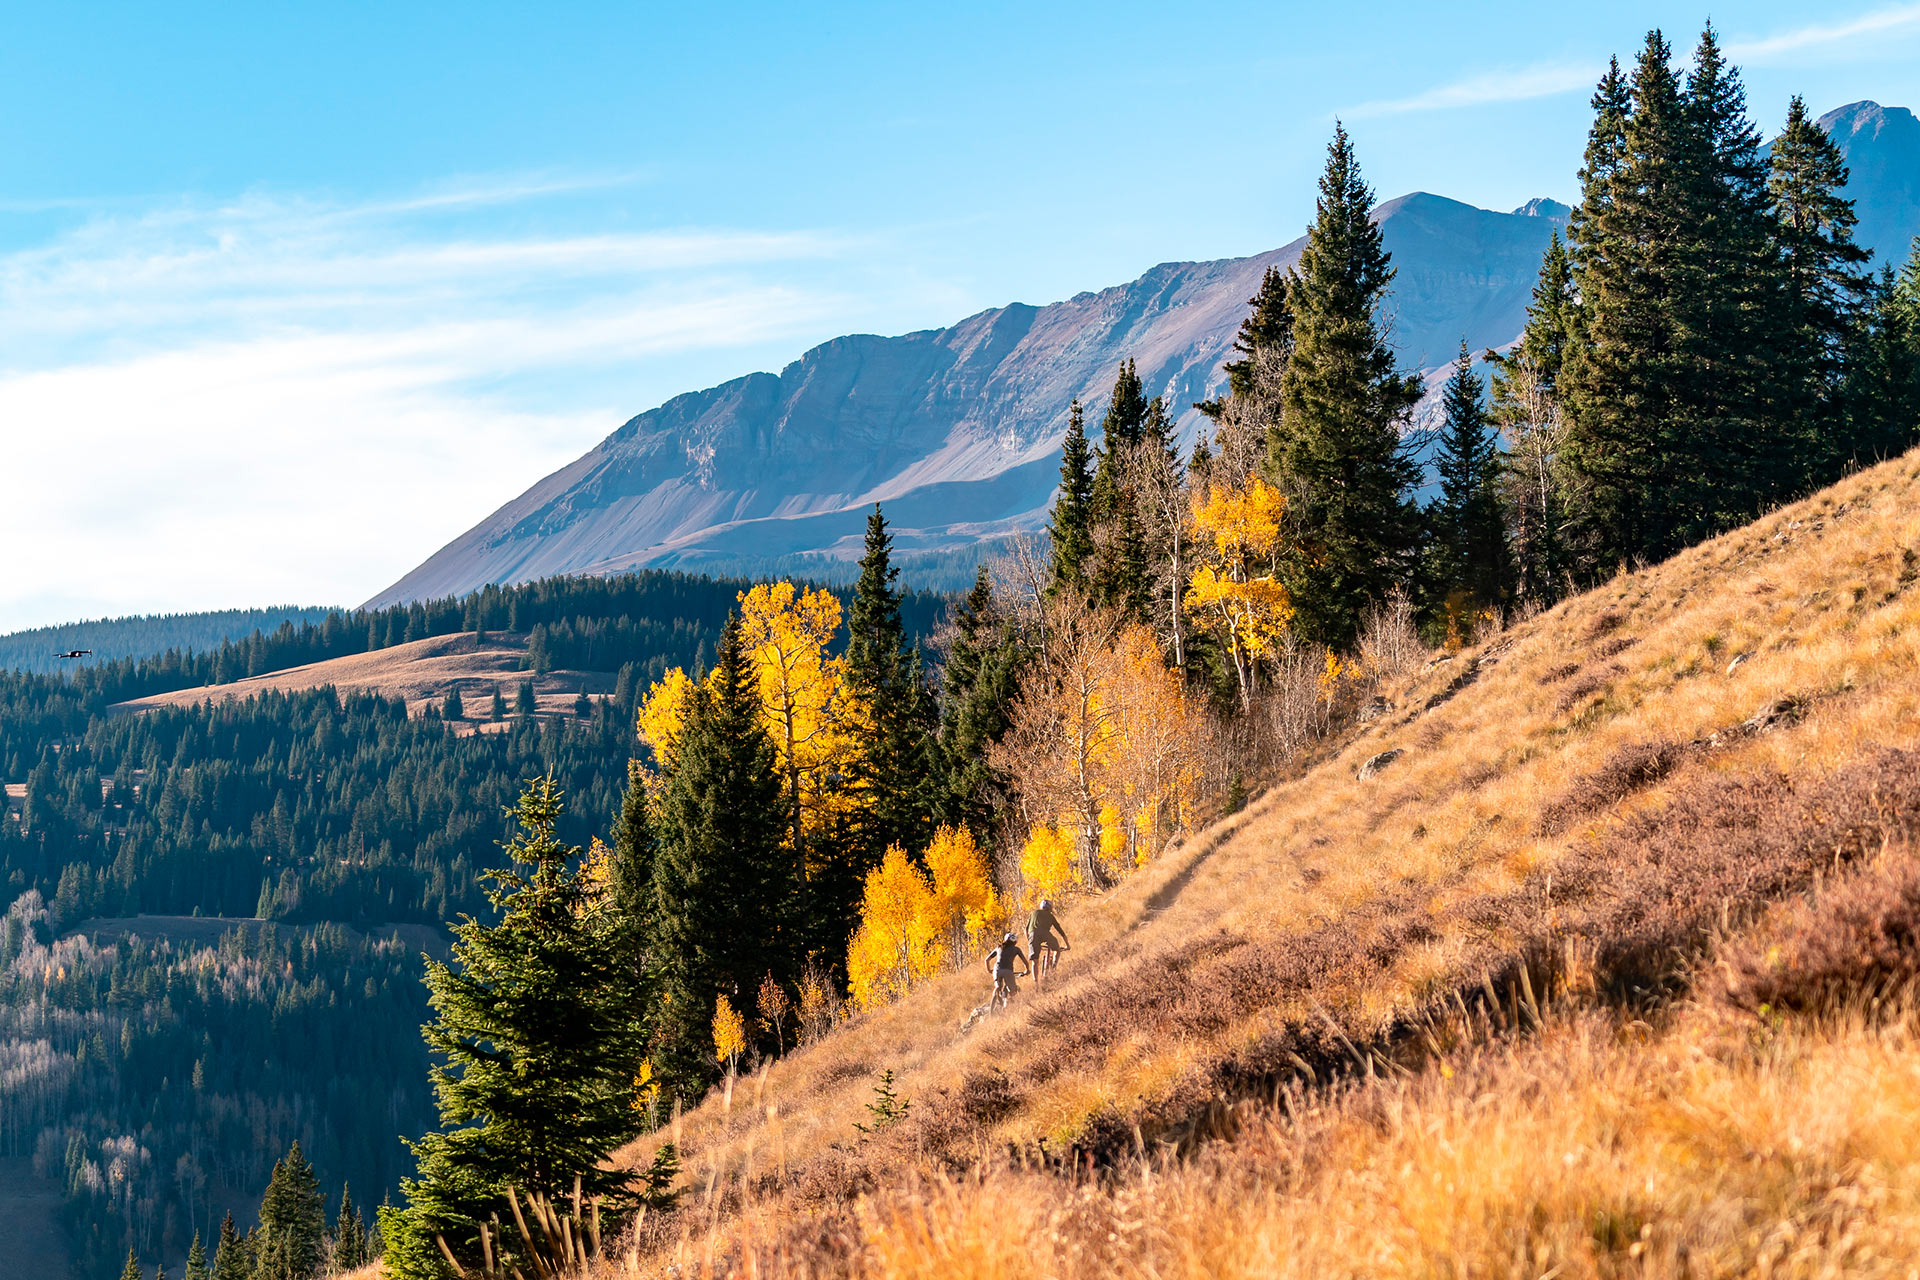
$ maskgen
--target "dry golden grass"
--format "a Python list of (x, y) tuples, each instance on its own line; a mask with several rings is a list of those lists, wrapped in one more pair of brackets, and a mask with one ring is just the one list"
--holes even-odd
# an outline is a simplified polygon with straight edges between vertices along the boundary
[[(1920, 1068), (1906, 1026), (1794, 1023), (1748, 1054), (1754, 1014), (1715, 1009), (1646, 1041), (1646, 1025), (1715, 934), (1920, 823), (1920, 717), (1920, 461), (1887, 463), (1740, 531), (1613, 582), (1421, 672), (1305, 775), (1281, 783), (1102, 898), (1076, 900), (1065, 915), (1075, 943), (1057, 986), (964, 1036), (959, 1025), (985, 994), (978, 972), (950, 974), (716, 1096), (622, 1156), (640, 1163), (672, 1136), (686, 1159), (686, 1208), (642, 1228), (637, 1267), (970, 1276), (1008, 1265), (1037, 1274), (1682, 1274), (1702, 1249), (1713, 1274), (1826, 1274), (1913, 1254), (1919, 1182), (1899, 1153), (1920, 1111)], [(881, 1139), (859, 1140), (854, 1130), (880, 1069), (892, 1068), (914, 1116)], [(1455, 1061), (1500, 1026), (1535, 1026), (1525, 1007), (1559, 993), (1563, 1012), (1521, 1047)], [(1236, 1140), (1207, 1145), (1244, 1103), (1296, 1089), (1297, 1115), (1246, 1119)], [(1135, 1143), (1187, 1154), (1155, 1170), (1078, 1182), (1063, 1169), (1124, 1169)], [(1327, 1095), (1326, 1081), (1361, 1064), (1411, 1076)], [(1359, 762), (1395, 746), (1406, 753), (1376, 777), (1356, 778)]]
[[(499, 731), (508, 725), (485, 720), (495, 688), (511, 703), (521, 683), (531, 677), (522, 667), (526, 648), (525, 635), (490, 631), (486, 645), (478, 645), (472, 633), (441, 636), (276, 671), (220, 685), (193, 687), (115, 704), (114, 710), (137, 711), (166, 706), (243, 699), (269, 691), (296, 691), (331, 685), (343, 694), (365, 691), (405, 700), (412, 716), (438, 706), (453, 687), (460, 689), (468, 719), (455, 730), (464, 733)], [(572, 715), (578, 692), (607, 693), (614, 687), (611, 674), (595, 672), (555, 671), (535, 679), (536, 705), (542, 715)]]

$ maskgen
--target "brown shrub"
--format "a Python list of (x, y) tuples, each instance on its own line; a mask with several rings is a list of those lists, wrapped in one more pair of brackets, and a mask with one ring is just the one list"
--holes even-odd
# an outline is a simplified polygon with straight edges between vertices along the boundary
[(1615, 750), (1599, 768), (1577, 779), (1556, 799), (1542, 807), (1539, 827), (1545, 834), (1555, 834), (1565, 829), (1574, 819), (1616, 802), (1666, 777), (1684, 760), (1690, 748), (1663, 738), (1631, 744)]
[(1557, 700), (1557, 710), (1564, 714), (1593, 694), (1601, 692), (1609, 688), (1614, 680), (1627, 673), (1619, 664), (1609, 664), (1606, 668), (1585, 674), (1562, 690)]
[(1594, 652), (1597, 658), (1610, 658), (1630, 648), (1637, 643), (1637, 638), (1632, 636), (1616, 636), (1596, 646)]
[(1860, 1001), (1920, 976), (1920, 865), (1903, 849), (1899, 856), (1824, 887), (1816, 895), (1782, 910), (1769, 926), (1722, 950), (1720, 970), (1725, 976), (1724, 999), (1739, 1008), (1817, 1011)]
[(1542, 678), (1544, 683), (1554, 683), (1576, 674), (1582, 669), (1582, 664), (1575, 662), (1570, 662), (1553, 668), (1544, 674)]
[(1595, 616), (1586, 628), (1585, 640), (1591, 642), (1609, 634), (1623, 625), (1627, 616), (1619, 610), (1609, 609)]

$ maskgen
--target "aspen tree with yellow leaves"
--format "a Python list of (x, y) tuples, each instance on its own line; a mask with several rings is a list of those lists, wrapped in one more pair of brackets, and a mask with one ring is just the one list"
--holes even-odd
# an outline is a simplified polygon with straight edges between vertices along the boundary
[(849, 943), (847, 962), (849, 984), (856, 1007), (866, 1009), (895, 1000), (918, 982), (966, 960), (979, 946), (983, 935), (1004, 925), (1005, 912), (976, 841), (966, 828), (938, 827), (925, 855), (924, 871), (897, 846), (890, 847), (880, 866), (867, 875), (863, 889), (860, 923)]
[(929, 878), (897, 845), (889, 847), (881, 863), (866, 876), (860, 907), (860, 922), (849, 945), (847, 964), (849, 985), (856, 1006), (865, 1009), (899, 998), (916, 983), (938, 971), (943, 952), (933, 909), (935, 891)]
[(1192, 576), (1184, 601), (1200, 627), (1214, 634), (1224, 645), (1233, 663), (1243, 711), (1250, 711), (1258, 661), (1284, 636), (1295, 611), (1286, 587), (1277, 581), (1271, 569), (1285, 503), (1278, 491), (1255, 475), (1239, 488), (1211, 487), (1207, 499), (1193, 511), (1192, 524), (1201, 563)]

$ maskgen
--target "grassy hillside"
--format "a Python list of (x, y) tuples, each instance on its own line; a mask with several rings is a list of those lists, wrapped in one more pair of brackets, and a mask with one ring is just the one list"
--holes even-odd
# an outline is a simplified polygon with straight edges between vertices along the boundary
[[(1911, 848), (1920, 813), (1920, 457), (1877, 467), (1740, 531), (1613, 582), (1382, 689), (1381, 711), (1336, 738), (1318, 760), (1101, 897), (1074, 900), (1064, 914), (1075, 944), (1056, 986), (965, 1032), (987, 984), (977, 967), (945, 976), (737, 1083), (622, 1155), (637, 1164), (674, 1138), (685, 1160), (683, 1207), (643, 1224), (632, 1265), (647, 1273), (920, 1276), (1901, 1274), (1920, 1251), (1920, 1169), (1909, 1152), (1919, 1105), (1920, 876)], [(911, 1113), (873, 1137), (860, 1134), (878, 1072), (892, 1069)]]
[[(572, 715), (578, 695), (610, 696), (616, 685), (616, 672), (557, 670), (536, 676), (526, 668), (527, 635), (490, 631), (483, 640), (470, 631), (408, 642), (379, 650), (329, 659), (215, 685), (191, 687), (114, 704), (115, 711), (144, 711), (163, 706), (185, 706), (241, 700), (272, 690), (285, 692), (331, 687), (343, 694), (372, 693), (405, 702), (411, 717), (438, 710), (447, 693), (458, 688), (471, 721), (456, 727), (456, 732), (480, 732), (496, 690), (511, 704), (522, 682), (533, 682), (538, 710), (546, 715)], [(504, 722), (493, 725), (494, 732), (505, 729)]]

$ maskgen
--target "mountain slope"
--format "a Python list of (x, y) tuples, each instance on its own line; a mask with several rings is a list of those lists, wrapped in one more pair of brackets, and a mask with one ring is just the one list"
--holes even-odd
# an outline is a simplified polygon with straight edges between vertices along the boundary
[(1898, 269), (1904, 264), (1916, 236), (1920, 236), (1920, 120), (1907, 108), (1888, 108), (1863, 100), (1829, 112), (1817, 121), (1846, 153), (1850, 174), (1845, 194), (1854, 200), (1859, 221), (1856, 238), (1876, 253), (1875, 267), (1885, 264)]
[[(665, 1138), (678, 1142), (691, 1189), (682, 1210), (642, 1232), (648, 1274), (828, 1275), (989, 1276), (1011, 1262), (1064, 1276), (1521, 1274), (1536, 1275), (1853, 1274), (1851, 1248), (1907, 1260), (1920, 1248), (1920, 1169), (1903, 1143), (1920, 1115), (1920, 943), (1920, 683), (1920, 453), (1886, 463), (1745, 528), (1611, 583), (1380, 689), (1385, 709), (1332, 742), (1321, 761), (1169, 851), (1111, 892), (1065, 904), (1074, 946), (1056, 984), (969, 1032), (962, 1025), (987, 983), (972, 963), (778, 1061), (752, 1082), (715, 1095), (624, 1156), (642, 1167)], [(860, 1135), (882, 1069), (912, 1109), (884, 1135)], [(1750, 1265), (1764, 1242), (1800, 1249), (1796, 1268)]]
[[(1253, 258), (1159, 265), (1131, 283), (1043, 307), (1015, 304), (977, 314), (949, 328), (891, 337), (852, 335), (818, 346), (777, 375), (759, 373), (681, 397), (629, 421), (593, 451), (533, 487), (375, 598), (381, 602), (444, 595), (487, 582), (652, 565), (703, 568), (741, 557), (820, 551), (854, 554), (869, 504), (884, 501), (904, 552), (956, 546), (1039, 522), (1057, 479), (1057, 449), (1070, 399), (1101, 405), (1121, 359), (1132, 356), (1150, 393), (1166, 395), (1191, 431), (1199, 417), (1187, 406), (1223, 388), (1220, 366), (1266, 268), (1293, 264), (1304, 240)], [(1430, 368), (1449, 360), (1463, 334), (1475, 347), (1505, 343), (1518, 331), (1544, 246), (1567, 210), (1546, 200), (1513, 214), (1492, 213), (1436, 196), (1415, 194), (1389, 202), (1375, 212), (1397, 264), (1395, 340), (1404, 361)]]
[[(1039, 308), (1019, 303), (979, 313), (948, 328), (891, 337), (852, 335), (817, 346), (778, 374), (758, 373), (680, 397), (630, 420), (589, 453), (536, 484), (374, 598), (375, 605), (457, 593), (491, 582), (655, 566), (752, 574), (781, 569), (830, 574), (817, 558), (853, 559), (870, 503), (884, 501), (910, 573), (915, 555), (946, 552), (949, 565), (988, 538), (1040, 525), (1053, 491), (1068, 402), (1077, 396), (1098, 414), (1121, 359), (1134, 357), (1150, 394), (1165, 394), (1190, 434), (1199, 424), (1191, 403), (1219, 392), (1232, 339), (1266, 267), (1292, 265), (1303, 240), (1251, 258), (1158, 265), (1133, 282)], [(1504, 345), (1518, 334), (1550, 230), (1565, 223), (1566, 207), (1541, 199), (1505, 215), (1418, 192), (1383, 204), (1375, 212), (1398, 271), (1390, 306), (1393, 341), (1403, 365), (1432, 372), (1450, 361), (1463, 335), (1473, 349)], [(1908, 110), (1859, 101), (1821, 117), (1848, 156), (1862, 242), (1898, 260), (1920, 225), (1920, 124)]]

